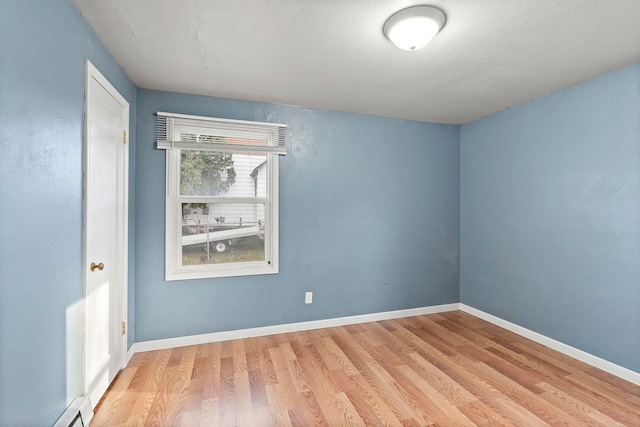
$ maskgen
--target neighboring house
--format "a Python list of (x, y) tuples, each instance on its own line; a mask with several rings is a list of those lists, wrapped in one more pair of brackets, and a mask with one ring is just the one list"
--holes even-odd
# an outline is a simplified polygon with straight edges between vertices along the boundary
[[(195, 222), (200, 224), (209, 223), (216, 223), (222, 226), (237, 227), (262, 225), (264, 221), (265, 210), (263, 204), (247, 204), (233, 203), (217, 204), (213, 203), (208, 205), (208, 211), (197, 204), (192, 205), (189, 213), (184, 215), (185, 221), (189, 223)], [(233, 154), (233, 166), (236, 173), (235, 182), (230, 187), (228, 191), (221, 196), (226, 197), (266, 197), (266, 155), (252, 154)]]
[(255, 185), (255, 197), (266, 197), (266, 160), (265, 160), (253, 169), (250, 175), (254, 179)]

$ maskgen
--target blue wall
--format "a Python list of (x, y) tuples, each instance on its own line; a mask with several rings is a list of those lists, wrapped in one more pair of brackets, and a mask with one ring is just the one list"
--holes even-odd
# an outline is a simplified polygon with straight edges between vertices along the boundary
[[(433, 305), (459, 302), (459, 127), (260, 103), (145, 90), (138, 90), (136, 187), (136, 341), (141, 341)], [(274, 275), (173, 282), (164, 282), (164, 245), (165, 151), (153, 149), (156, 111), (161, 111), (239, 119), (287, 123), (289, 154), (280, 161), (280, 274)], [(304, 291), (314, 291), (314, 304), (304, 305)]]
[[(51, 425), (67, 406), (67, 393), (82, 392), (82, 383), (68, 383), (67, 378), (82, 379), (82, 335), (78, 333), (78, 303), (83, 295), (83, 174), (82, 169), (85, 75), (85, 59), (89, 58), (131, 104), (132, 132), (135, 127), (135, 89), (69, 0), (8, 0), (1, 3), (0, 23), (0, 202), (0, 425), (39, 426)], [(70, 363), (71, 373), (67, 369), (67, 358), (81, 363)]]
[(462, 302), (638, 372), (640, 365), (640, 63), (463, 126), (461, 132), (461, 294)]

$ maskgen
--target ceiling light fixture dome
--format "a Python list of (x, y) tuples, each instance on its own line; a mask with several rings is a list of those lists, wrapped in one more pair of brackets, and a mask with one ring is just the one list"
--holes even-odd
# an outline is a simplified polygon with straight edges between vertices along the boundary
[(435, 7), (427, 6), (414, 6), (402, 10), (396, 13), (389, 18), (384, 25), (383, 30), (386, 37), (394, 44), (401, 49), (410, 51), (419, 49), (423, 47), (438, 33), (445, 23), (445, 16), (443, 12)]

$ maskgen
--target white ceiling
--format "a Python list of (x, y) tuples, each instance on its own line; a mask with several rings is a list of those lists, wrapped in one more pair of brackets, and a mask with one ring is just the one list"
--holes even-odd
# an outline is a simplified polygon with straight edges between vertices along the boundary
[[(402, 0), (72, 0), (134, 83), (140, 87), (179, 92), (270, 102), (452, 124), (465, 123), (636, 62), (640, 61), (640, 0), (434, 0), (425, 2)], [(428, 4), (444, 10), (447, 20), (443, 29), (425, 48), (414, 52), (402, 51), (391, 44), (382, 33), (383, 24), (395, 11), (418, 4)]]

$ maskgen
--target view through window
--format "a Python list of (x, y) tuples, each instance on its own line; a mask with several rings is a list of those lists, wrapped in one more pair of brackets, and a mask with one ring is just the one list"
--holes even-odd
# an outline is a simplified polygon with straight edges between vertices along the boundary
[[(265, 206), (267, 194), (267, 154), (259, 154), (187, 151), (182, 151), (180, 165), (180, 200), (182, 216), (182, 265), (194, 265), (260, 261), (265, 261)], [(224, 197), (224, 200), (212, 200), (211, 197)], [(233, 198), (243, 200), (240, 202), (227, 200)]]

